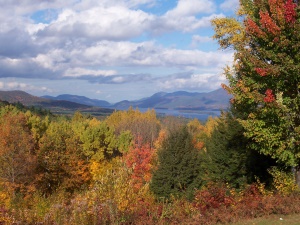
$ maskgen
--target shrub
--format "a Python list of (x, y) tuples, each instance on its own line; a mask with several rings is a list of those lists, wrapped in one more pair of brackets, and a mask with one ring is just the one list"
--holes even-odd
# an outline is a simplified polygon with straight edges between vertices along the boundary
[(273, 167), (267, 171), (272, 175), (273, 179), (273, 185), (276, 190), (280, 193), (284, 195), (287, 195), (292, 193), (298, 189), (298, 186), (296, 185), (296, 181), (294, 176), (292, 172), (286, 172), (279, 169), (275, 167)]

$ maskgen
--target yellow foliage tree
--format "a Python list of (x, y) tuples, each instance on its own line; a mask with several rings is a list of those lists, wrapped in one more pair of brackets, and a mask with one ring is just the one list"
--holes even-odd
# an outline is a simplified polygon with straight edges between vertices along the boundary
[(126, 210), (130, 210), (136, 200), (136, 194), (134, 191), (132, 182), (130, 178), (131, 171), (126, 166), (121, 158), (116, 158), (108, 162), (109, 161), (96, 162), (92, 162), (90, 166), (90, 170), (93, 177), (93, 190), (95, 190), (97, 197), (104, 205), (110, 209), (110, 212), (113, 217), (116, 217), (118, 213), (122, 213)]
[(160, 123), (156, 116), (155, 110), (149, 110), (144, 113), (141, 112), (137, 109), (130, 108), (126, 111), (116, 111), (106, 119), (107, 124), (115, 129), (115, 133), (118, 135), (125, 131), (130, 131), (133, 136), (133, 139), (137, 141), (140, 140), (143, 142), (138, 144), (148, 143), (152, 148), (154, 145), (154, 143), (158, 135), (160, 128)]

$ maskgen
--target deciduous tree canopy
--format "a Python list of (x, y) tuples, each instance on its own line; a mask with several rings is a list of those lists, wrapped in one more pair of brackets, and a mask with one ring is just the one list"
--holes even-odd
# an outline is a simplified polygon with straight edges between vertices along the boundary
[(291, 0), (241, 0), (241, 10), (239, 11), (242, 16), (237, 19), (217, 19), (213, 21), (216, 32), (215, 38), (219, 41), (221, 48), (233, 47), (236, 51), (234, 65), (230, 68), (225, 69), (225, 73), (229, 82), (229, 86), (223, 85), (233, 97), (231, 102), (241, 125), (245, 130), (244, 134), (249, 139), (249, 147), (273, 158), (288, 167), (290, 166), (294, 167), (299, 165), (300, 153), (300, 94), (300, 32), (300, 9), (298, 3)]

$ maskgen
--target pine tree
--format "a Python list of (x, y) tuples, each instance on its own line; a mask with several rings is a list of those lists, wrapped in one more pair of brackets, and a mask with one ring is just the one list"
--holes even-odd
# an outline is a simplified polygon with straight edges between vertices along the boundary
[(247, 153), (245, 139), (242, 133), (242, 129), (241, 125), (228, 114), (223, 114), (218, 124), (212, 133), (210, 138), (206, 142), (206, 162), (208, 173), (208, 180), (212, 181), (217, 182), (229, 183), (231, 186), (238, 187), (246, 183), (247, 179), (246, 175), (247, 175), (246, 165)]
[(248, 183), (254, 182), (257, 176), (262, 181), (266, 183), (271, 179), (267, 171), (269, 167), (276, 163), (268, 156), (262, 155), (256, 151), (247, 148), (248, 140), (243, 135), (244, 129), (233, 116), (231, 113), (223, 113), (219, 119), (218, 124), (212, 132), (211, 136), (207, 139), (205, 144), (206, 150), (204, 167), (207, 171), (207, 175), (206, 180), (220, 183), (228, 183), (231, 187), (239, 188)]
[(192, 136), (188, 132), (186, 127), (175, 131), (170, 134), (167, 139), (166, 138), (162, 144), (162, 148), (158, 150), (158, 158), (159, 164), (157, 170), (153, 173), (153, 177), (150, 186), (150, 188), (157, 197), (169, 198), (171, 195), (175, 197), (185, 196), (190, 198), (192, 196), (194, 189), (199, 187), (202, 182), (200, 177), (201, 173), (201, 168), (200, 170), (201, 163), (200, 152), (194, 146), (192, 140)]

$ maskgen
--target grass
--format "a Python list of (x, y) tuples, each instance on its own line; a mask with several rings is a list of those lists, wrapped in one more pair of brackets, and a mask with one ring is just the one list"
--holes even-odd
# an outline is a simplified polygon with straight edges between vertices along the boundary
[(300, 214), (296, 214), (294, 215), (274, 215), (266, 217), (253, 219), (251, 220), (247, 220), (236, 223), (230, 224), (231, 225), (300, 225)]

